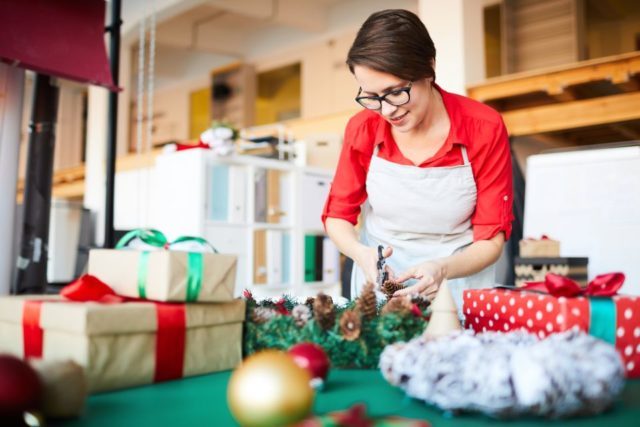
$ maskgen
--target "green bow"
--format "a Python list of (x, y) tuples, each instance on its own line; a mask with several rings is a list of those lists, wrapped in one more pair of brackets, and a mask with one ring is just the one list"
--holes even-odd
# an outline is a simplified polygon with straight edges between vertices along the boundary
[[(116, 245), (116, 249), (124, 249), (133, 239), (138, 238), (148, 245), (160, 248), (170, 249), (173, 244), (192, 241), (208, 247), (215, 253), (219, 253), (207, 240), (200, 237), (188, 236), (182, 236), (169, 243), (164, 234), (158, 230), (152, 229), (136, 229), (127, 233), (120, 239)], [(203, 278), (203, 255), (199, 252), (187, 252), (187, 281), (186, 302), (192, 302), (197, 301), (201, 289)], [(148, 273), (148, 263), (150, 251), (141, 251), (138, 268), (138, 291), (140, 298), (146, 298), (146, 288)]]

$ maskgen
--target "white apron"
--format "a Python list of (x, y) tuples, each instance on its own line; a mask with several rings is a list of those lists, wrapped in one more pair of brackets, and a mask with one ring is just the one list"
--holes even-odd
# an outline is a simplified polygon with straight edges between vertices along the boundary
[[(461, 148), (464, 164), (459, 166), (422, 168), (417, 166), (397, 164), (378, 157), (378, 145), (374, 150), (366, 180), (367, 200), (363, 206), (363, 224), (360, 237), (363, 244), (372, 247), (380, 245), (393, 247), (393, 255), (385, 261), (397, 275), (416, 265), (425, 261), (448, 256), (473, 242), (473, 234), (470, 219), (476, 204), (477, 190), (466, 148), (463, 144)], [(447, 281), (461, 316), (462, 294), (463, 289), (491, 287), (495, 284), (494, 264), (473, 275)], [(351, 293), (353, 298), (359, 294), (365, 282), (365, 275), (355, 262), (351, 279)], [(416, 280), (409, 280), (404, 285), (416, 284)]]

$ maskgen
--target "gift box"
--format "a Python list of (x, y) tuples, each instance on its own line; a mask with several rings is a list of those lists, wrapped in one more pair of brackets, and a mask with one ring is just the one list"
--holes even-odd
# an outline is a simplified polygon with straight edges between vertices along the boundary
[(34, 357), (49, 360), (71, 359), (83, 366), (87, 376), (90, 391), (95, 392), (152, 383), (234, 368), (241, 361), (242, 323), (245, 313), (245, 303), (241, 300), (219, 303), (179, 304), (144, 302), (99, 303), (95, 302), (75, 302), (48, 295), (0, 297), (0, 352), (8, 352), (19, 357)]
[(627, 377), (640, 377), (640, 297), (617, 295), (612, 297), (582, 296), (560, 296), (524, 290), (513, 290), (502, 288), (469, 290), (463, 292), (463, 312), (465, 316), (465, 326), (477, 332), (492, 331), (502, 331), (507, 332), (519, 329), (525, 329), (543, 338), (550, 334), (567, 330), (576, 327), (608, 342), (615, 346), (624, 362)]
[(515, 283), (516, 287), (521, 287), (527, 282), (534, 282), (543, 281), (548, 273), (552, 273), (571, 278), (582, 286), (586, 286), (588, 279), (588, 257), (515, 257), (514, 261)]
[(560, 257), (560, 242), (544, 236), (540, 239), (524, 239), (519, 241), (519, 253), (520, 257)]
[(169, 250), (161, 250), (149, 251), (96, 249), (89, 252), (88, 273), (109, 284), (117, 294), (129, 297), (137, 297), (160, 301), (191, 302), (219, 302), (232, 300), (235, 286), (237, 259), (235, 255), (212, 253), (199, 253)]

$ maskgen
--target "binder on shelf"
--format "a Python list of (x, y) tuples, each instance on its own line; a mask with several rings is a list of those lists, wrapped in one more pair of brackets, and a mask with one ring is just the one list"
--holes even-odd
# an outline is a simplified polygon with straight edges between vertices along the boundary
[(280, 178), (281, 172), (277, 170), (268, 169), (266, 175), (267, 206), (266, 221), (269, 223), (279, 223), (281, 215), (280, 194)]
[(316, 253), (316, 235), (305, 235), (304, 240), (304, 278), (305, 282), (314, 282), (316, 279)]
[(253, 276), (253, 280), (256, 285), (267, 283), (267, 270), (266, 247), (266, 230), (254, 230), (254, 255)]
[(291, 190), (291, 186), (292, 174), (288, 173), (281, 173), (279, 181), (279, 195), (280, 193), (279, 202), (280, 215), (277, 222), (281, 224), (290, 224), (292, 220), (290, 217), (291, 207), (291, 203), (290, 199), (292, 191)]
[(285, 232), (282, 236), (282, 283), (289, 284), (291, 281), (290, 273), (291, 269), (291, 238), (290, 234)]
[(328, 284), (338, 283), (340, 280), (340, 252), (329, 237), (323, 237), (323, 255), (322, 278), (322, 282)]
[(267, 277), (267, 282), (270, 284), (280, 284), (283, 282), (282, 267), (282, 254), (283, 244), (282, 246), (283, 232), (276, 230), (266, 230), (266, 255)]
[(229, 181), (229, 166), (221, 164), (215, 164), (210, 167), (209, 189), (210, 205), (209, 219), (219, 221), (228, 221)]
[(267, 171), (262, 168), (258, 168), (255, 170), (254, 193), (255, 204), (254, 221), (263, 223), (267, 221)]
[(246, 220), (246, 168), (239, 166), (232, 166), (229, 168), (228, 205), (229, 210), (228, 215), (228, 220), (232, 223), (244, 223)]
[(324, 236), (315, 236), (315, 272), (314, 270), (315, 281), (321, 282), (323, 277), (323, 246)]

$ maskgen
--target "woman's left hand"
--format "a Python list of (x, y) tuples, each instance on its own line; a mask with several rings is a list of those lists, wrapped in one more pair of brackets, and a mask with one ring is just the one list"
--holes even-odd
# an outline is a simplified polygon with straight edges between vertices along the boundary
[(446, 275), (446, 269), (444, 265), (436, 261), (426, 261), (409, 269), (397, 277), (395, 281), (402, 282), (411, 279), (417, 279), (418, 283), (395, 292), (393, 297), (416, 294), (419, 294), (430, 299), (434, 297), (442, 282)]

